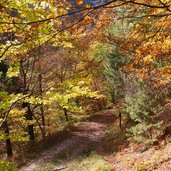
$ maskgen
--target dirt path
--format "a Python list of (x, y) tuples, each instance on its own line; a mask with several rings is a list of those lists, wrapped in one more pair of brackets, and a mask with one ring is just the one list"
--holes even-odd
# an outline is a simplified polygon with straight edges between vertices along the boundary
[[(84, 122), (81, 122), (75, 129), (68, 133), (68, 134), (62, 141), (62, 142), (56, 144), (48, 150), (46, 150), (40, 154), (38, 158), (34, 159), (28, 163), (24, 166), (20, 168), (20, 171), (36, 171), (41, 165), (54, 159), (60, 157), (65, 154), (66, 158), (66, 162), (61, 165), (67, 165), (67, 161), (71, 160), (72, 159), (78, 155), (84, 152), (84, 150), (90, 148), (95, 149), (102, 152), (103, 151), (101, 143), (102, 138), (104, 137), (105, 131), (110, 124), (114, 123), (115, 117), (114, 119), (113, 111), (107, 110), (106, 111), (102, 111), (96, 116)], [(64, 167), (62, 166), (56, 166), (59, 167)]]

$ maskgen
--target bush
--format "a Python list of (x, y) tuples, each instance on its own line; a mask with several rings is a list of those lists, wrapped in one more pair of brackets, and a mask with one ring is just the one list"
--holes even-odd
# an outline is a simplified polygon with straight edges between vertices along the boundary
[(0, 171), (17, 171), (17, 169), (12, 163), (4, 161), (0, 161)]
[(155, 141), (159, 132), (158, 131), (160, 126), (162, 122), (157, 120), (157, 114), (160, 107), (159, 108), (158, 100), (155, 96), (155, 92), (149, 92), (147, 88), (149, 87), (145, 86), (144, 86), (137, 84), (138, 87), (137, 90), (132, 93), (127, 94), (125, 98), (125, 102), (124, 111), (126, 112), (133, 122), (133, 126), (127, 130), (127, 132), (128, 140), (140, 143), (151, 144)]

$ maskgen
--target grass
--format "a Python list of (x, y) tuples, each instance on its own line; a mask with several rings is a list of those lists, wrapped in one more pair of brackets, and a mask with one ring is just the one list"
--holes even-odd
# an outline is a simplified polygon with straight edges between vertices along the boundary
[[(61, 116), (60, 120), (64, 122), (61, 125), (61, 130), (60, 130), (54, 134), (51, 135), (46, 137), (44, 140), (41, 140), (32, 144), (24, 144), (26, 145), (22, 147), (25, 148), (18, 158), (15, 159), (15, 161), (18, 167), (22, 166), (25, 163), (31, 159), (36, 158), (43, 150), (48, 149), (55, 144), (56, 144), (57, 140), (59, 143), (66, 135), (67, 137), (67, 133), (75, 127), (75, 125), (81, 123), (81, 121), (83, 121), (87, 120), (90, 116), (90, 115), (83, 114), (81, 113), (77, 114), (73, 114), (69, 113), (69, 123), (65, 122), (65, 118), (64, 115)], [(28, 147), (30, 146), (31, 148)]]
[[(60, 143), (67, 135), (68, 137), (68, 132), (69, 132), (77, 126), (83, 121), (83, 122), (95, 117), (98, 117), (98, 113), (89, 115), (78, 113), (80, 114), (74, 114), (70, 113), (69, 118), (69, 123), (67, 123), (63, 130), (62, 130), (56, 134), (46, 138), (45, 140), (36, 143), (32, 145), (30, 151), (29, 149), (25, 152), (29, 151), (22, 157), (20, 155), (20, 159), (21, 160), (17, 161), (17, 165), (20, 166), (28, 161), (33, 158), (36, 158), (40, 153), (42, 151), (45, 149), (50, 149), (48, 148), (54, 145), (52, 144), (56, 144), (57, 141), (60, 145)], [(93, 147), (89, 147), (85, 149), (84, 148), (82, 155), (77, 158), (76, 160), (69, 162), (67, 167), (70, 170), (65, 170), (67, 171), (78, 171), (74, 168), (77, 164), (78, 165), (80, 166), (78, 170), (82, 170), (82, 166), (84, 168), (83, 171), (85, 170), (86, 171), (86, 165), (90, 166), (89, 171), (97, 171), (95, 170), (103, 171), (110, 171), (108, 165), (102, 158), (100, 160), (100, 156), (93, 154), (92, 155)], [(42, 165), (38, 170), (39, 171), (48, 171), (48, 170), (52, 171), (55, 166), (57, 165), (61, 165), (68, 157), (68, 153), (66, 150), (66, 152), (57, 158), (57, 157), (53, 160)], [(66, 118), (60, 118), (64, 120)], [(90, 170), (92, 167), (94, 170)]]
[[(111, 167), (107, 162), (102, 159), (102, 157), (97, 154), (93, 152), (88, 156), (86, 155), (82, 155), (73, 160), (68, 162), (66, 166), (67, 167), (61, 170), (65, 171), (112, 171)], [(54, 159), (54, 160), (45, 164), (35, 171), (52, 171), (57, 165), (62, 164), (62, 160), (60, 159)]]

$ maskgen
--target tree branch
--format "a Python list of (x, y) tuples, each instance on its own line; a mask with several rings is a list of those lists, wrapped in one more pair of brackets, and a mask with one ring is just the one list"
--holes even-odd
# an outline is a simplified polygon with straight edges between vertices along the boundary
[(120, 4), (112, 6), (108, 6), (116, 2), (118, 2), (118, 0), (113, 0), (111, 1), (110, 1), (106, 3), (100, 5), (94, 6), (87, 8), (80, 9), (75, 11), (60, 15), (59, 15), (55, 17), (47, 18), (40, 20), (29, 22), (13, 22), (15, 21), (11, 22), (0, 22), (0, 24), (15, 24), (13, 23), (20, 25), (20, 24), (22, 25), (27, 24), (25, 25), (30, 25), (32, 24), (45, 22), (58, 19), (66, 16), (70, 16), (75, 14), (89, 10), (93, 10), (92, 11), (96, 9), (103, 8), (113, 8), (125, 5), (126, 4), (133, 4), (147, 7), (152, 8), (164, 8), (162, 9), (166, 8), (169, 9), (170, 12), (169, 5), (164, 4), (161, 0), (162, 4), (163, 5), (154, 5), (143, 3), (137, 2), (132, 0), (124, 2)]

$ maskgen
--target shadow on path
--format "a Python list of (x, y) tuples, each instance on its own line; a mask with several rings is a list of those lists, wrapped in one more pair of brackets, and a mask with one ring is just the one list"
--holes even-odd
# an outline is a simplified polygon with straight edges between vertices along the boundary
[(73, 129), (67, 133), (60, 143), (58, 142), (53, 146), (47, 150), (46, 150), (41, 153), (40, 154), (38, 158), (34, 159), (28, 163), (24, 166), (20, 168), (20, 171), (35, 171), (42, 165), (55, 159), (56, 158), (64, 158), (66, 163), (71, 160), (72, 160), (77, 156), (83, 153), (87, 149), (94, 150), (98, 152), (96, 153), (103, 153), (102, 142), (106, 130), (109, 125), (114, 123), (115, 119), (114, 115), (112, 110), (106, 110), (104, 111), (100, 111), (97, 115), (93, 116), (86, 121), (80, 123)]

